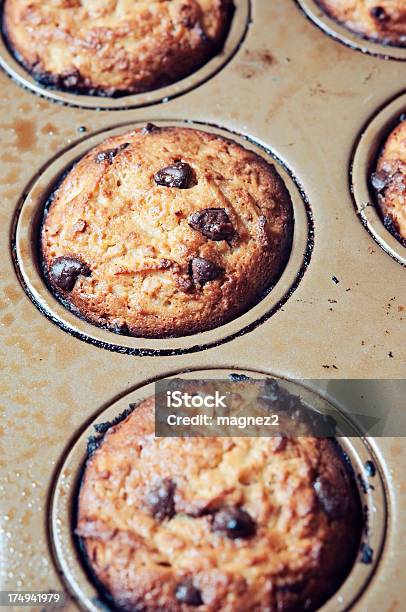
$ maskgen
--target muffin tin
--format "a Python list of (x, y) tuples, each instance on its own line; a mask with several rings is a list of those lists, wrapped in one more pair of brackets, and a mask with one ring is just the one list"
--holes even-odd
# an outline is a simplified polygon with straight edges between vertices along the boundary
[(156, 125), (173, 125), (199, 129), (231, 138), (266, 158), (277, 167), (278, 171), (289, 191), (292, 200), (295, 222), (293, 244), (290, 257), (281, 277), (259, 302), (246, 313), (236, 320), (210, 331), (198, 334), (199, 344), (196, 344), (196, 334), (182, 338), (160, 339), (131, 338), (104, 330), (82, 320), (65, 309), (46, 286), (41, 270), (41, 263), (38, 259), (39, 231), (46, 203), (55, 186), (69, 167), (89, 150), (107, 138), (127, 131), (133, 128), (142, 127), (143, 123), (129, 125), (97, 134), (70, 149), (46, 168), (35, 181), (23, 201), (21, 210), (17, 216), (13, 241), (16, 267), (27, 293), (43, 314), (55, 322), (63, 329), (83, 340), (111, 350), (129, 354), (154, 355), (171, 354), (195, 351), (227, 341), (254, 328), (280, 309), (298, 285), (310, 261), (313, 237), (312, 217), (308, 204), (300, 192), (300, 187), (286, 168), (276, 158), (272, 159), (272, 152), (241, 136), (213, 126), (194, 122), (155, 121)]
[[(90, 581), (81, 557), (79, 544), (73, 533), (77, 494), (83, 472), (88, 438), (95, 433), (94, 424), (111, 421), (124, 412), (130, 405), (137, 404), (154, 394), (154, 383), (149, 383), (126, 395), (103, 411), (80, 435), (68, 450), (65, 459), (57, 473), (51, 498), (49, 522), (51, 539), (56, 562), (67, 583), (71, 593), (81, 607), (91, 612), (101, 609), (103, 604), (96, 589)], [(372, 563), (366, 563), (362, 561), (363, 556), (361, 552), (350, 576), (331, 600), (322, 607), (323, 612), (333, 612), (346, 609), (357, 600), (368, 583), (378, 563), (384, 542), (386, 526), (386, 506), (385, 493), (379, 467), (373, 477), (368, 478), (364, 467), (371, 460), (375, 466), (379, 466), (368, 444), (358, 437), (357, 431), (353, 426), (353, 436), (339, 438), (340, 445), (351, 461), (356, 477), (366, 524), (361, 540), (362, 546), (370, 548), (373, 552)], [(327, 407), (331, 415), (332, 406), (314, 390), (291, 384), (288, 391), (299, 394), (311, 406), (321, 414)], [(176, 378), (200, 380), (226, 380), (235, 371), (218, 369), (176, 374)], [(238, 375), (244, 375), (254, 379), (264, 379), (264, 374), (260, 372), (238, 371)], [(345, 418), (345, 413), (338, 413)]]
[[(406, 262), (406, 248), (390, 231), (385, 228), (380, 215), (374, 203), (374, 195), (371, 191), (370, 174), (376, 170), (376, 163), (382, 147), (394, 127), (399, 123), (399, 119), (404, 113), (406, 106), (406, 95), (402, 95), (381, 110), (364, 129), (361, 134), (355, 150), (351, 171), (351, 186), (357, 211), (364, 225), (377, 242), (381, 246), (395, 259), (405, 266)], [(365, 173), (365, 168), (368, 168), (368, 173)]]
[(406, 61), (406, 48), (392, 45), (387, 45), (374, 40), (369, 39), (348, 29), (329, 16), (325, 12), (321, 7), (317, 0), (296, 0), (307, 16), (320, 28), (328, 35), (356, 50), (378, 56), (387, 59), (392, 59), (402, 61)]
[(11, 50), (4, 37), (0, 37), (0, 66), (16, 81), (36, 94), (41, 95), (63, 104), (98, 110), (113, 110), (146, 106), (168, 101), (200, 85), (213, 76), (230, 61), (244, 40), (250, 20), (250, 0), (234, 0), (236, 8), (236, 15), (222, 52), (213, 58), (200, 69), (196, 71), (190, 76), (168, 86), (154, 90), (150, 92), (132, 95), (122, 96), (116, 98), (86, 95), (60, 91), (55, 88), (47, 88), (42, 85), (28, 73)]
[[(81, 574), (69, 542), (72, 492), (84, 457), (84, 440), (92, 423), (117, 414), (155, 379), (189, 370), (247, 369), (291, 379), (326, 379), (318, 390), (326, 397), (328, 379), (363, 378), (352, 397), (355, 406), (370, 386), (368, 379), (405, 379), (404, 326), (404, 249), (383, 227), (367, 191), (370, 166), (380, 142), (406, 108), (404, 89), (406, 66), (401, 60), (404, 49), (388, 48), (356, 38), (363, 54), (334, 40), (310, 21), (295, 0), (281, 2), (237, 1), (237, 13), (224, 54), (184, 81), (150, 94), (110, 100), (63, 94), (38, 87), (2, 46), (1, 64), (13, 77), (1, 72), (2, 101), (1, 201), (0, 322), (5, 333), (2, 349), (2, 455), (8, 463), (1, 478), (0, 584), (2, 590), (67, 590), (76, 597), (64, 609), (86, 608), (95, 594), (87, 577)], [(150, 121), (164, 124), (193, 123), (210, 131), (220, 131), (271, 158), (293, 196), (295, 207), (295, 244), (289, 264), (273, 291), (244, 316), (214, 331), (176, 340), (150, 341), (128, 338), (92, 327), (70, 314), (50, 295), (39, 273), (34, 240), (45, 201), (58, 175), (107, 131), (121, 130)], [(354, 600), (353, 610), (402, 610), (405, 524), (402, 518), (405, 503), (403, 439), (370, 437), (366, 440), (351, 438), (344, 441), (357, 471), (370, 456), (378, 467), (377, 484), (366, 501), (376, 522), (370, 536), (374, 538), (374, 565), (357, 564), (347, 583), (325, 609), (345, 609)], [(381, 385), (380, 407), (392, 406), (400, 380)], [(335, 386), (329, 399), (338, 405), (341, 400)]]

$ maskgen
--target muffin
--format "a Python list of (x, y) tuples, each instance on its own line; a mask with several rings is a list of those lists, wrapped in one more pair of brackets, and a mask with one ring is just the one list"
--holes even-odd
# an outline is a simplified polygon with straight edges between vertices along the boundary
[(159, 0), (144, 2), (125, 0), (55, 0), (51, 2), (19, 0), (5, 0), (4, 7), (3, 29), (7, 39), (18, 60), (32, 73), (33, 77), (45, 85), (82, 93), (113, 96), (149, 91), (172, 83), (189, 75), (208, 61), (221, 50), (232, 20), (233, 0)]
[(126, 334), (147, 337), (182, 336), (213, 328), (239, 315), (260, 299), (280, 274), (290, 249), (292, 233), (292, 207), (290, 197), (279, 175), (263, 158), (235, 143), (213, 134), (179, 127), (159, 128), (149, 124), (145, 128), (110, 138), (92, 150), (73, 167), (54, 194), (42, 228), (42, 256), (45, 275), (51, 287), (67, 306), (90, 322)]
[(196, 608), (204, 612), (279, 612), (315, 610), (327, 600), (340, 585), (350, 570), (359, 544), (361, 522), (358, 497), (352, 477), (336, 443), (328, 438), (224, 437), (167, 438), (154, 436), (154, 401), (151, 397), (107, 430), (87, 462), (79, 494), (76, 529), (87, 566), (102, 594), (118, 610), (152, 612), (184, 612)]
[(406, 5), (404, 0), (316, 0), (329, 16), (330, 16), (350, 30), (369, 39), (387, 44), (398, 46), (406, 46)]
[(394, 129), (387, 140), (378, 160), (376, 170), (371, 177), (371, 182), (376, 194), (376, 200), (384, 221), (385, 227), (390, 230), (405, 247), (406, 245), (406, 118)]

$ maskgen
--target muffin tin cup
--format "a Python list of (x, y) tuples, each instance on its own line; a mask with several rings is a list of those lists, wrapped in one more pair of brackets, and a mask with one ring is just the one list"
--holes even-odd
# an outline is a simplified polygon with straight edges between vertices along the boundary
[(375, 201), (375, 196), (370, 184), (370, 176), (375, 170), (378, 157), (387, 138), (406, 110), (406, 94), (404, 94), (387, 105), (377, 113), (363, 130), (356, 144), (350, 170), (351, 176), (351, 188), (357, 213), (363, 224), (379, 245), (401, 264), (406, 267), (406, 247), (401, 244), (399, 240), (386, 229)]
[[(74, 530), (77, 496), (87, 455), (86, 449), (89, 436), (94, 435), (94, 427), (96, 423), (112, 421), (126, 410), (130, 404), (137, 404), (154, 394), (154, 381), (141, 386), (103, 410), (81, 433), (68, 450), (55, 478), (49, 509), (50, 539), (54, 555), (62, 577), (70, 592), (82, 609), (92, 612), (105, 608), (99, 592), (93, 583), (86, 568)], [(347, 423), (347, 427), (354, 431), (354, 436), (338, 438), (339, 444), (350, 460), (358, 483), (358, 488), (364, 515), (367, 519), (361, 541), (368, 544), (373, 551), (373, 561), (368, 565), (357, 559), (351, 572), (341, 587), (320, 610), (320, 612), (335, 612), (348, 609), (358, 598), (376, 570), (384, 543), (387, 517), (385, 492), (379, 467), (373, 479), (373, 487), (365, 485), (365, 463), (372, 460), (375, 466), (379, 465), (367, 442), (358, 436), (356, 428), (346, 414), (336, 409), (339, 419)], [(254, 379), (263, 379), (266, 375), (259, 372), (218, 369), (176, 373), (176, 378), (200, 380), (213, 379), (227, 379), (231, 373), (242, 374)], [(306, 403), (322, 415), (327, 407), (331, 415), (332, 405), (313, 389), (300, 385), (296, 382), (289, 381), (289, 390), (294, 393), (296, 388)]]
[(293, 205), (294, 225), (293, 242), (290, 255), (279, 279), (260, 301), (245, 313), (232, 321), (212, 330), (188, 336), (164, 339), (153, 339), (137, 338), (118, 334), (98, 327), (81, 319), (64, 307), (48, 288), (43, 278), (39, 253), (39, 233), (46, 202), (63, 174), (90, 149), (109, 137), (143, 126), (145, 122), (127, 125), (101, 132), (86, 139), (56, 158), (33, 182), (17, 214), (13, 242), (17, 272), (27, 293), (42, 313), (64, 330), (85, 341), (116, 352), (139, 355), (163, 355), (178, 354), (196, 351), (223, 343), (249, 331), (266, 320), (280, 308), (292, 294), (302, 278), (311, 258), (313, 233), (311, 212), (306, 199), (295, 179), (272, 152), (245, 137), (211, 125), (167, 120), (169, 121), (152, 121), (158, 125), (173, 125), (205, 130), (233, 140), (263, 157), (274, 165), (289, 191)]
[(315, 0), (295, 0), (310, 20), (324, 32), (338, 41), (355, 50), (377, 56), (383, 59), (389, 60), (406, 61), (406, 47), (402, 47), (386, 44), (366, 38), (361, 34), (356, 34), (342, 25), (327, 14)]
[(40, 85), (16, 58), (10, 49), (4, 35), (0, 36), (0, 66), (19, 84), (37, 94), (48, 98), (53, 101), (68, 105), (97, 110), (117, 110), (135, 108), (161, 103), (186, 93), (204, 83), (220, 71), (233, 57), (244, 40), (250, 22), (251, 10), (250, 0), (234, 0), (235, 6), (235, 12), (232, 24), (223, 48), (218, 54), (189, 76), (168, 86), (144, 93), (114, 97), (94, 96), (60, 90)]

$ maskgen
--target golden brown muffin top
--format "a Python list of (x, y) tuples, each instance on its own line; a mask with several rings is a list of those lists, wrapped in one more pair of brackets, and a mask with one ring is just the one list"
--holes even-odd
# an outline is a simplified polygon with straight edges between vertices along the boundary
[(39, 0), (6, 0), (4, 10), (4, 27), (9, 40), (19, 58), (34, 75), (43, 82), (63, 89), (105, 94), (134, 93), (150, 90), (173, 82), (188, 75), (207, 61), (220, 49), (230, 26), (233, 7), (233, 0), (54, 0), (46, 2)]
[(404, 120), (393, 130), (388, 139), (379, 158), (376, 171), (372, 176), (372, 184), (377, 194), (377, 203), (382, 213), (385, 226), (406, 246), (406, 120)]
[(320, 5), (325, 9), (327, 13), (338, 21), (344, 24), (348, 29), (372, 39), (375, 39), (382, 42), (402, 46), (406, 46), (406, 4), (404, 0), (317, 0)]
[(336, 446), (327, 439), (305, 438), (154, 438), (154, 398), (140, 404), (124, 421), (108, 430), (101, 444), (88, 461), (80, 493), (77, 532), (82, 539), (89, 564), (95, 574), (120, 607), (130, 610), (185, 612), (195, 607), (204, 612), (288, 611), (317, 608), (338, 586), (352, 563), (359, 537), (357, 504), (347, 470)]
[(42, 247), (46, 273), (54, 289), (86, 318), (94, 323), (135, 335), (154, 337), (189, 334), (214, 327), (240, 314), (261, 297), (263, 292), (279, 274), (284, 263), (291, 239), (291, 202), (287, 191), (274, 169), (262, 158), (233, 142), (212, 134), (185, 128), (149, 128), (110, 138), (88, 153), (70, 172), (56, 193), (43, 227)]

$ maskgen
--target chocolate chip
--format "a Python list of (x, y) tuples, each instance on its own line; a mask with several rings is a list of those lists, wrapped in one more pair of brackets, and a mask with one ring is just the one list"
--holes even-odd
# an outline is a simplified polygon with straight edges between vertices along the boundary
[(210, 239), (216, 241), (230, 241), (235, 235), (235, 230), (225, 209), (221, 208), (211, 208), (207, 209), (204, 209), (189, 216), (188, 222), (191, 227)]
[(118, 147), (110, 149), (108, 149), (97, 154), (96, 159), (96, 163), (101, 163), (108, 160), (109, 164), (112, 164), (115, 157), (123, 150), (130, 146), (130, 143), (124, 143)]
[(89, 267), (81, 261), (72, 257), (58, 257), (53, 262), (50, 268), (49, 274), (53, 283), (61, 289), (68, 292), (72, 291), (79, 276), (83, 276), (87, 277), (91, 276), (91, 271)]
[(203, 604), (200, 591), (194, 586), (192, 580), (190, 579), (178, 585), (175, 592), (176, 599), (180, 602), (192, 606), (199, 606)]
[(232, 539), (241, 538), (248, 538), (255, 534), (255, 523), (248, 513), (236, 507), (225, 507), (217, 512), (214, 517), (212, 525), (212, 530), (223, 534)]
[(190, 265), (190, 273), (195, 283), (202, 285), (208, 282), (212, 281), (216, 279), (224, 272), (223, 268), (222, 268), (213, 262), (204, 258), (196, 257), (191, 260)]
[(336, 488), (327, 478), (318, 477), (313, 484), (313, 486), (320, 504), (325, 513), (332, 519), (338, 519), (348, 510), (348, 499), (342, 497), (340, 489)]
[(150, 489), (146, 496), (146, 503), (150, 512), (155, 519), (159, 521), (172, 518), (175, 513), (174, 500), (174, 496), (176, 485), (171, 479), (164, 479), (158, 484)]
[(387, 186), (389, 181), (389, 177), (387, 173), (383, 172), (376, 172), (371, 175), (371, 183), (375, 190), (379, 192), (383, 191)]
[(145, 135), (151, 133), (155, 131), (159, 131), (160, 129), (159, 127), (151, 123), (147, 123), (142, 129), (142, 134)]
[(376, 7), (371, 8), (370, 12), (371, 16), (381, 21), (387, 20), (388, 16), (384, 8), (380, 6), (376, 6)]
[(160, 186), (177, 188), (180, 189), (188, 189), (191, 185), (193, 175), (193, 171), (190, 165), (184, 162), (178, 162), (174, 164), (163, 168), (154, 175), (154, 182)]

